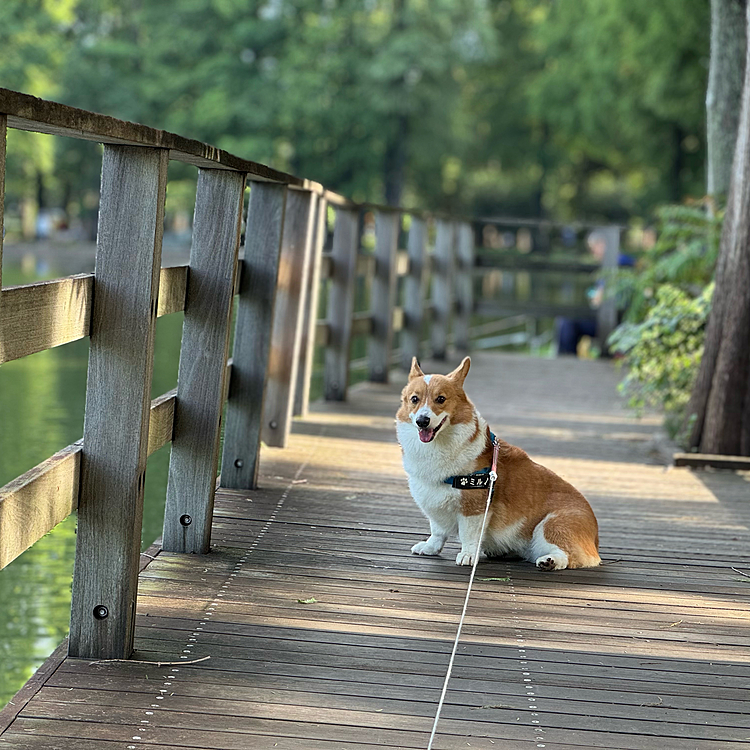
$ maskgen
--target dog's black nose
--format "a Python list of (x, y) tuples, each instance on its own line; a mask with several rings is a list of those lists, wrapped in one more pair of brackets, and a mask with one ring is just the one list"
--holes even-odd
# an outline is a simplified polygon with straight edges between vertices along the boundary
[(420, 415), (416, 420), (416, 425), (421, 429), (425, 429), (429, 426), (430, 422), (430, 417), (424, 415)]

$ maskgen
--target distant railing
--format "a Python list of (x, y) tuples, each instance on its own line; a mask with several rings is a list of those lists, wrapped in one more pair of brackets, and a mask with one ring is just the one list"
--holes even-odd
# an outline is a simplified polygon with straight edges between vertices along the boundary
[[(18, 287), (0, 287), (0, 364), (85, 337), (91, 338), (83, 437), (0, 489), (0, 569), (77, 509), (78, 526), (69, 645), (70, 655), (92, 658), (129, 658), (133, 648), (146, 458), (161, 447), (172, 442), (162, 545), (165, 551), (208, 553), (217, 471), (221, 459), (221, 487), (251, 490), (257, 486), (259, 445), (285, 446), (293, 415), (307, 412), (315, 346), (325, 347), (323, 389), (326, 399), (345, 400), (350, 376), (352, 339), (366, 336), (369, 379), (385, 382), (394, 361), (405, 365), (422, 351), (427, 337), (433, 357), (445, 358), (449, 345), (468, 350), (473, 303), (475, 225), (468, 219), (352, 202), (318, 185), (179, 136), (0, 89), (0, 228), (2, 217), (7, 127), (104, 143), (95, 272)], [(199, 167), (189, 265), (160, 268), (167, 168), (170, 158)], [(177, 388), (150, 402), (155, 320), (178, 311), (185, 311)], [(369, 289), (368, 309), (354, 313), (358, 278)], [(239, 254), (246, 187), (250, 187), (243, 257)], [(363, 232), (374, 224), (374, 249), (362, 251)], [(229, 362), (230, 322), (236, 305), (233, 357)], [(222, 413), (225, 403), (224, 448), (219, 456)], [(326, 308), (325, 320), (316, 320), (321, 304)]]

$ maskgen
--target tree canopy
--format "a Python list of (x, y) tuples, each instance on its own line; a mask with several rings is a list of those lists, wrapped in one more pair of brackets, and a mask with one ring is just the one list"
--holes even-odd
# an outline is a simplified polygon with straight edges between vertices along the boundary
[[(321, 182), (354, 198), (465, 211), (608, 219), (647, 211), (655, 202), (704, 193), (705, 99), (709, 45), (709, 0), (579, 0), (575, 3), (546, 0), (159, 0), (126, 4), (108, 0), (5, 0), (0, 8), (0, 85), (195, 137), (244, 156)], [(95, 175), (83, 170), (81, 145), (68, 144), (45, 156), (27, 138), (26, 161), (9, 165), (8, 201), (21, 201), (45, 181), (58, 201), (83, 202), (86, 191), (96, 190)]]

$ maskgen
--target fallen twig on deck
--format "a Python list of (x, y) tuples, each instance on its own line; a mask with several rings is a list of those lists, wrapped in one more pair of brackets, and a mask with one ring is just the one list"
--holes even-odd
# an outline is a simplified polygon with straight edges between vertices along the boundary
[(210, 655), (198, 659), (186, 661), (164, 662), (156, 662), (144, 660), (122, 659), (105, 659), (89, 662), (90, 665), (105, 663), (119, 662), (133, 664), (146, 664), (159, 667), (164, 666), (175, 666), (195, 664), (210, 659)]

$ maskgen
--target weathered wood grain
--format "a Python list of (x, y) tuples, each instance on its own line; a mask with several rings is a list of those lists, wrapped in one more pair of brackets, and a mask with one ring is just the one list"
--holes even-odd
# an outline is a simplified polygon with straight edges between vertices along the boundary
[(308, 280), (315, 222), (316, 195), (312, 192), (289, 189), (287, 198), (276, 295), (261, 434), (261, 438), (268, 446), (285, 447), (290, 431), (302, 336), (303, 312), (307, 304)]
[(317, 319), (319, 303), (320, 282), (322, 277), (323, 253), (328, 232), (327, 225), (328, 203), (322, 198), (318, 198), (310, 262), (308, 270), (306, 299), (305, 308), (303, 312), (302, 335), (300, 345), (299, 365), (293, 412), (295, 416), (306, 416), (309, 408), (309, 398), (314, 358), (314, 353), (317, 342), (316, 336), (318, 323)]
[(93, 274), (81, 274), (57, 280), (7, 288), (3, 290), (3, 301), (0, 307), (0, 363), (16, 359), (85, 337), (89, 334), (93, 280)]
[(425, 255), (427, 239), (427, 226), (425, 220), (412, 215), (408, 239), (408, 273), (404, 282), (404, 298), (403, 305), (404, 319), (401, 337), (401, 366), (408, 370), (413, 356), (420, 357), (420, 343), (423, 325), (423, 306), (426, 292)]
[(114, 145), (144, 146), (168, 150), (170, 158), (203, 168), (232, 170), (251, 175), (253, 180), (266, 180), (287, 184), (304, 185), (307, 181), (254, 162), (243, 159), (213, 146), (172, 133), (34, 97), (0, 87), (0, 111), (7, 114), (9, 127), (17, 129), (50, 134)]
[(472, 225), (466, 222), (461, 222), (456, 225), (457, 240), (456, 245), (456, 260), (455, 293), (457, 308), (454, 324), (454, 345), (459, 352), (467, 353), (470, 347), (470, 339), (469, 330), (473, 308), (473, 291), (472, 286), (474, 259), (474, 237)]
[[(1, 737), (10, 748), (93, 748), (142, 741), (167, 748), (204, 746), (224, 750), (245, 748), (362, 746), (424, 748), (461, 609), (469, 571), (454, 564), (455, 541), (437, 558), (413, 557), (408, 549), (426, 530), (426, 522), (409, 497), (392, 425), (400, 384), (362, 384), (349, 403), (313, 405), (309, 420), (297, 422), (287, 450), (263, 452), (263, 489), (217, 492), (212, 554), (200, 557), (160, 554), (142, 574), (137, 622), (137, 661), (110, 663), (70, 658), (53, 673)], [(480, 561), (436, 748), (606, 747), (612, 750), (718, 750), (743, 743), (748, 733), (746, 686), (750, 671), (745, 583), (739, 573), (749, 562), (745, 479), (727, 472), (698, 474), (646, 464), (648, 430), (613, 401), (618, 376), (605, 362), (553, 361), (479, 353), (472, 364), (470, 395), (485, 416), (589, 494), (600, 520), (604, 564), (597, 568), (543, 574), (525, 561), (493, 559)], [(206, 657), (211, 658), (186, 668), (153, 664)], [(497, 372), (503, 373), (503, 398), (497, 398)]]
[(432, 258), (432, 282), (431, 293), (433, 320), (431, 330), (431, 338), (432, 354), (435, 359), (442, 360), (446, 359), (449, 333), (453, 308), (453, 280), (454, 264), (455, 224), (451, 221), (444, 219), (439, 219), (436, 223), (436, 236), (434, 252)]
[(70, 653), (81, 657), (126, 658), (132, 653), (134, 620), (149, 423), (149, 408), (168, 157), (167, 150), (104, 146), (93, 306), (78, 514), (78, 528), (71, 614)]
[[(51, 457), (0, 489), (0, 569), (6, 565), (50, 531), (78, 506), (80, 456), (84, 442), (80, 440), (56, 453)], [(147, 451), (149, 456), (172, 440), (174, 413), (177, 388), (151, 400)], [(230, 376), (232, 366), (228, 363), (226, 379)]]
[(174, 388), (151, 401), (147, 453), (148, 457), (172, 440), (174, 420), (175, 404), (178, 389)]
[(686, 453), (678, 452), (673, 455), (674, 465), (678, 467), (682, 466), (700, 469), (709, 467), (719, 469), (723, 469), (737, 471), (750, 471), (750, 457), (721, 455), (697, 453)]
[(159, 293), (157, 311), (157, 317), (174, 313), (185, 309), (185, 305), (188, 275), (188, 266), (161, 267), (159, 286)]
[(286, 197), (286, 188), (262, 183), (254, 183), (250, 194), (245, 249), (234, 342), (232, 376), (229, 390), (221, 474), (222, 486), (235, 489), (251, 489), (257, 486), (258, 460), (263, 402), (266, 378)]
[(198, 181), (180, 359), (163, 533), (163, 550), (206, 554), (210, 548), (210, 535), (218, 461), (220, 430), (234, 288), (234, 278), (238, 254), (245, 182), (243, 174), (218, 170), (200, 170)]
[[(89, 335), (94, 279), (94, 274), (80, 274), (59, 279), (12, 287), (3, 290), (3, 303), (0, 307), (0, 363), (9, 361), (78, 340)], [(187, 276), (187, 266), (161, 268), (157, 317), (184, 310)]]
[(388, 382), (388, 376), (393, 338), (393, 309), (395, 300), (397, 271), (396, 262), (399, 228), (401, 217), (398, 213), (377, 211), (375, 217), (375, 231), (376, 241), (374, 254), (375, 266), (371, 287), (371, 304), (372, 330), (368, 345), (369, 369), (369, 379), (374, 382)]
[(78, 504), (79, 475), (82, 441), (78, 441), (60, 451), (0, 489), (0, 570), (6, 566), (74, 511)]
[(325, 355), (324, 392), (326, 400), (342, 401), (346, 399), (349, 376), (349, 362), (356, 273), (357, 269), (357, 253), (359, 245), (359, 212), (344, 208), (337, 208), (332, 251), (331, 255), (333, 266), (329, 289), (328, 308), (329, 337)]
[(3, 246), (4, 211), (5, 193), (6, 138), (7, 126), (7, 115), (0, 113), (0, 299), (2, 295), (2, 268)]

